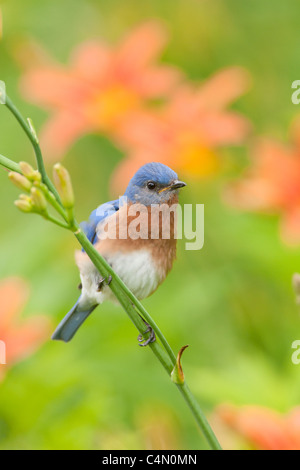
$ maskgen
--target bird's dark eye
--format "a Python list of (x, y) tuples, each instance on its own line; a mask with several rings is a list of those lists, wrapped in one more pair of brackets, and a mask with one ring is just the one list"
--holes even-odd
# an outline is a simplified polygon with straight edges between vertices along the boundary
[(147, 184), (147, 188), (151, 190), (154, 190), (156, 186), (156, 183), (152, 181), (148, 181)]

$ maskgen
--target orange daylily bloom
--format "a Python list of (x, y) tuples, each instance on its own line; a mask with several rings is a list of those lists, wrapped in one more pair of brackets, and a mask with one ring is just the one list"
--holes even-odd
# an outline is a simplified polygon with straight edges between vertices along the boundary
[(49, 337), (51, 329), (50, 323), (47, 317), (39, 315), (20, 321), (19, 316), (28, 299), (29, 293), (28, 286), (24, 280), (17, 278), (8, 278), (0, 282), (0, 296), (1, 300), (0, 307), (0, 340), (5, 346), (6, 365), (0, 365), (0, 378), (3, 377), (6, 369), (15, 363), (18, 362), (29, 355), (34, 351)]
[(166, 42), (166, 36), (164, 28), (157, 22), (153, 21), (142, 25), (129, 34), (118, 46), (112, 47), (100, 41), (89, 41), (76, 48), (72, 55), (69, 66), (65, 67), (50, 60), (46, 61), (45, 57), (39, 61), (37, 55), (21, 80), (21, 90), (25, 97), (31, 101), (50, 110), (53, 114), (41, 132), (41, 143), (47, 156), (52, 159), (60, 158), (75, 140), (84, 134), (91, 132), (103, 132), (113, 135), (117, 126), (132, 112), (142, 108), (145, 101), (163, 97), (169, 93), (179, 78), (179, 72), (173, 68), (154, 63)]
[(273, 410), (258, 406), (245, 406), (240, 408), (229, 405), (222, 405), (217, 409), (216, 413), (228, 427), (242, 437), (252, 446), (258, 450), (300, 450), (300, 407), (295, 408), (285, 415), (283, 415)]
[(178, 86), (169, 98), (168, 102), (154, 113), (136, 113), (119, 126), (118, 132), (119, 144), (129, 151), (129, 157), (120, 163), (113, 177), (113, 191), (124, 189), (124, 185), (141, 165), (150, 161), (159, 161), (172, 167), (182, 175), (186, 174), (190, 176), (205, 177), (216, 173), (221, 165), (215, 149), (225, 145), (241, 143), (249, 131), (250, 126), (248, 121), (237, 113), (226, 109), (231, 103), (247, 90), (249, 83), (249, 77), (244, 69), (237, 67), (232, 67), (220, 71), (201, 85), (195, 86), (184, 84)]
[(281, 234), (283, 239), (290, 244), (296, 244), (300, 242), (300, 146), (292, 147), (288, 147), (271, 140), (264, 139), (257, 144), (252, 155), (252, 162), (250, 167), (246, 171), (241, 180), (233, 183), (228, 189), (225, 194), (225, 200), (235, 207), (246, 210), (276, 213), (281, 214)]

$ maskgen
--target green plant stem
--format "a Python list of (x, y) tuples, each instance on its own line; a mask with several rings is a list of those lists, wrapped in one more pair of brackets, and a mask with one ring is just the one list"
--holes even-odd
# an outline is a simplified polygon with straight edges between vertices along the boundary
[(57, 201), (53, 193), (49, 191), (49, 188), (44, 183), (38, 185), (39, 189), (40, 188), (47, 200), (52, 206), (62, 217), (69, 225), (69, 223), (68, 217), (65, 210)]
[(177, 385), (177, 387), (184, 398), (189, 407), (196, 419), (207, 441), (210, 445), (213, 450), (223, 450), (215, 435), (210, 425), (200, 407), (197, 401), (187, 385), (186, 380), (183, 385)]
[[(73, 230), (78, 240), (81, 244), (91, 259), (91, 256), (98, 258), (98, 262), (101, 274), (104, 277), (111, 275), (115, 278), (117, 283), (119, 287), (126, 295), (129, 299), (132, 304), (134, 304), (137, 309), (143, 317), (155, 331), (157, 336), (160, 340), (169, 356), (173, 366), (176, 361), (176, 357), (170, 346), (167, 341), (160, 329), (140, 302), (127, 287), (124, 283), (114, 272), (109, 264), (100, 256), (98, 252), (94, 247), (89, 241), (86, 236), (81, 230), (79, 225), (75, 221), (74, 223), (75, 225)], [(145, 323), (143, 326), (145, 331)]]
[[(133, 305), (137, 306), (139, 310), (139, 302), (135, 297), (128, 289), (117, 275), (89, 241), (84, 233), (78, 228), (75, 235), (80, 244), (84, 249), (94, 265), (103, 277), (112, 276), (112, 281), (109, 286), (140, 333), (144, 333), (145, 329), (145, 325)], [(193, 414), (199, 426), (207, 440), (210, 446), (214, 450), (221, 450), (221, 447), (214, 433), (201, 409), (186, 383), (182, 385), (176, 385)], [(164, 348), (167, 344), (167, 355), (158, 342), (150, 343), (149, 346), (167, 372), (169, 377), (174, 367), (176, 360), (175, 355), (171, 348), (157, 326), (153, 321), (147, 312), (147, 320), (153, 328), (159, 339), (164, 338)], [(172, 352), (172, 359), (170, 356), (169, 351)], [(145, 311), (144, 307), (142, 310)]]
[(32, 130), (28, 124), (19, 111), (15, 106), (7, 94), (6, 96), (6, 100), (5, 104), (6, 106), (14, 116), (17, 120), (29, 139), (33, 147), (35, 153), (38, 169), (42, 176), (43, 183), (47, 185), (50, 191), (54, 194), (57, 201), (61, 206), (61, 201), (58, 193), (55, 187), (49, 178), (46, 172), (44, 164), (41, 150), (36, 135), (32, 131)]
[(19, 165), (13, 161), (4, 156), (0, 154), (0, 165), (9, 170), (12, 171), (16, 172), (21, 173), (21, 171)]
[(42, 216), (47, 220), (63, 228), (70, 230), (70, 226), (63, 222), (55, 218), (49, 214), (46, 214)]

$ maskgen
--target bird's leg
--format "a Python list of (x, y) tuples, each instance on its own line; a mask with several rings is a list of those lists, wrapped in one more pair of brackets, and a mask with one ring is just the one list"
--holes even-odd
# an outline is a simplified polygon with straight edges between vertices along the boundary
[(105, 284), (106, 285), (108, 286), (112, 281), (112, 276), (110, 275), (106, 278), (102, 278), (98, 283), (97, 291), (100, 292)]
[[(147, 327), (147, 328), (144, 333), (139, 335), (138, 338), (139, 345), (142, 347), (144, 347), (150, 344), (151, 343), (156, 341), (156, 337), (155, 333), (153, 329), (144, 319), (141, 315), (139, 315)], [(146, 341), (143, 336), (148, 333), (150, 333), (149, 337)]]

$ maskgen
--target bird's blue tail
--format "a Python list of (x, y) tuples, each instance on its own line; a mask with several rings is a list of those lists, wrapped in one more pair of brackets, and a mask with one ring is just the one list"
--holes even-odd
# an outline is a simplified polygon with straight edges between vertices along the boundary
[(80, 297), (73, 307), (63, 319), (58, 326), (52, 336), (52, 340), (60, 340), (66, 342), (70, 341), (73, 337), (79, 328), (86, 319), (93, 311), (97, 306), (96, 305), (89, 307), (83, 307), (80, 303)]

